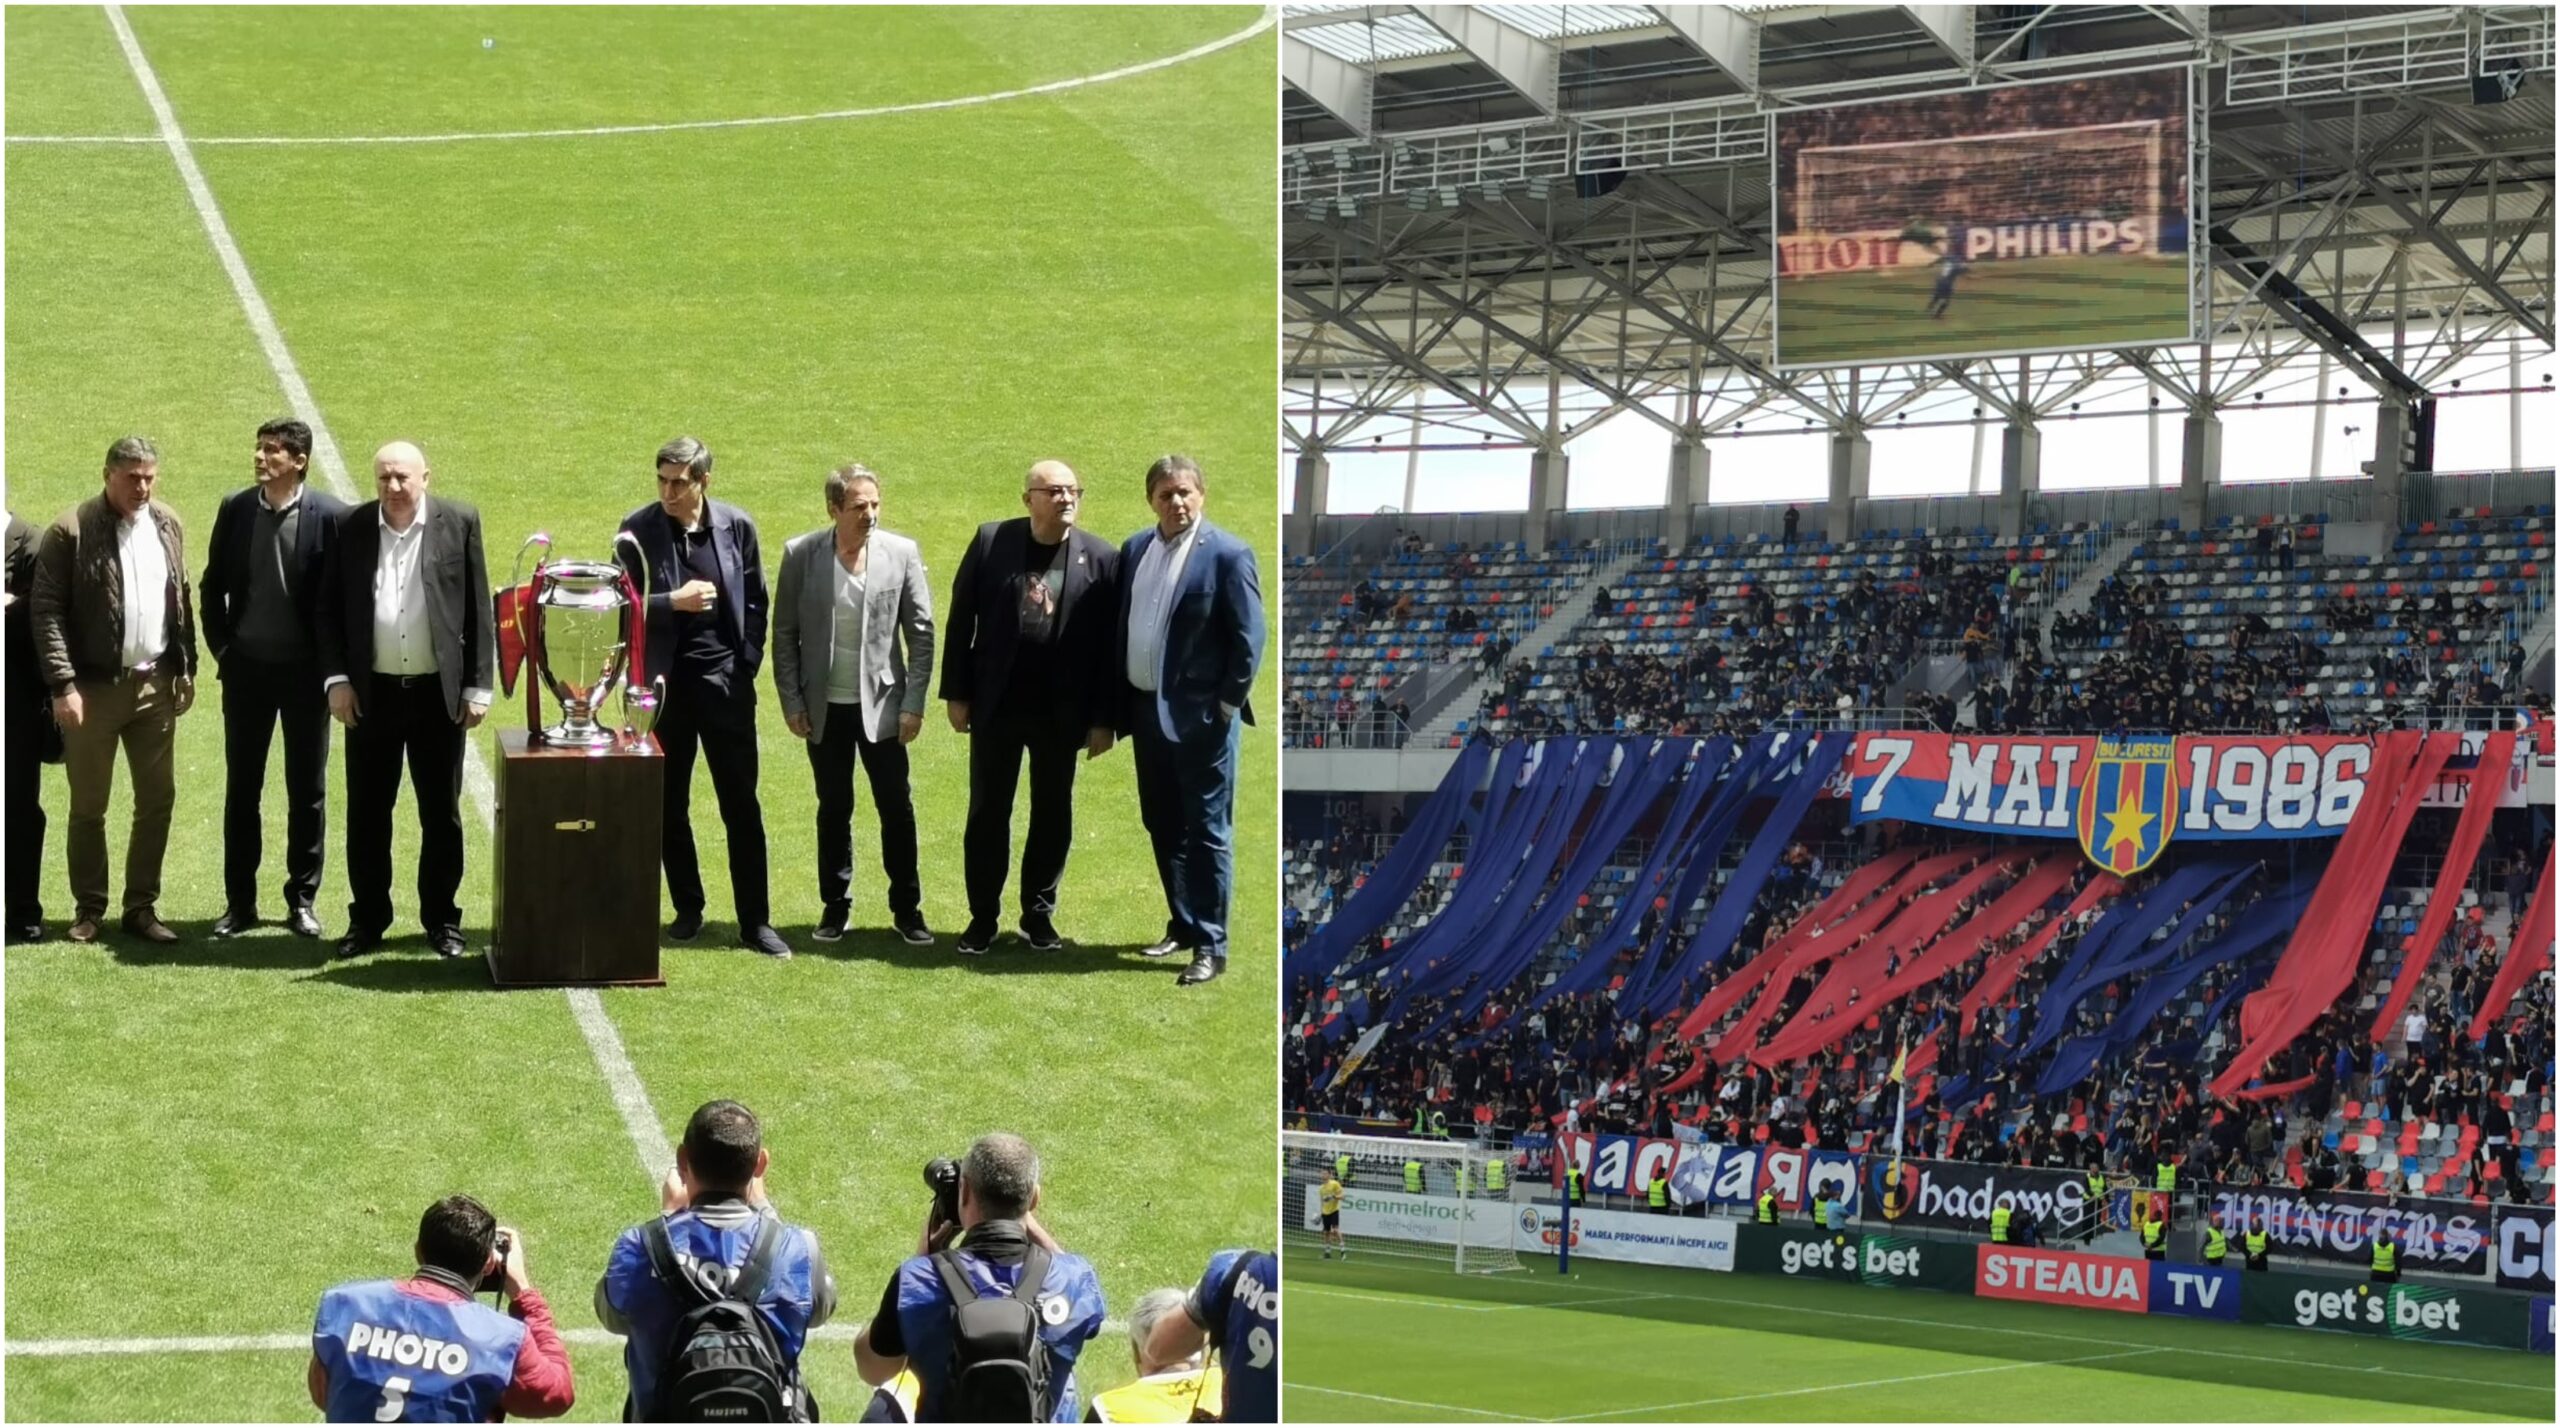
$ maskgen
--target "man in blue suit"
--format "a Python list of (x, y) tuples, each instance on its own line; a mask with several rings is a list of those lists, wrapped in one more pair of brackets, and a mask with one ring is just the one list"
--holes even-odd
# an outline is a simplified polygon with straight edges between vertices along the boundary
[(1255, 556), (1248, 543), (1204, 520), (1205, 482), (1194, 460), (1169, 454), (1153, 463), (1146, 474), (1147, 497), (1158, 523), (1127, 540), (1122, 549), (1122, 664), (1131, 691), (1124, 728), (1134, 739), (1142, 819), (1150, 835), (1170, 915), (1164, 939), (1143, 951), (1155, 958), (1189, 950), (1193, 958), (1177, 979), (1182, 986), (1200, 985), (1223, 974), (1227, 956), (1227, 923), (1232, 884), (1231, 832), (1240, 725), (1253, 722), (1249, 699), (1263, 647), (1264, 621)]

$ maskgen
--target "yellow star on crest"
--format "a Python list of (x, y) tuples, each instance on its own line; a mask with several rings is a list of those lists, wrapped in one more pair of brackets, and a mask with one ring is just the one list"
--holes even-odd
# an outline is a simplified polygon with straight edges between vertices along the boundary
[(2155, 819), (2153, 815), (2143, 812), (2139, 805), (2139, 782), (2129, 781), (2121, 786), (2118, 806), (2105, 814), (2110, 829), (2104, 845), (2112, 856), (2114, 849), (2131, 843), (2138, 849), (2142, 842), (2144, 829)]

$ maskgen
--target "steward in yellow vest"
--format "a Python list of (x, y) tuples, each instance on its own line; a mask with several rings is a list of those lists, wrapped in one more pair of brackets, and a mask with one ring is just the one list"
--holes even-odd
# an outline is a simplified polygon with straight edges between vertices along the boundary
[(2385, 1230), (2375, 1240), (2372, 1252), (2371, 1281), (2383, 1283), (2397, 1283), (2399, 1276), (2398, 1267), (2399, 1247), (2396, 1232)]
[(1658, 1168), (1647, 1188), (1647, 1201), (1651, 1212), (1657, 1214), (1668, 1213), (1670, 1206), (1667, 1173)]
[(2003, 1204), (1994, 1207), (1990, 1217), (1990, 1240), (1996, 1244), (2006, 1244), (2011, 1242), (2012, 1206)]
[(2252, 1271), (2264, 1271), (2268, 1269), (2268, 1254), (2270, 1243), (2270, 1237), (2262, 1220), (2254, 1223), (2244, 1234), (2243, 1239), (2245, 1266)]
[(1417, 1159), (1408, 1159), (1403, 1166), (1404, 1190), (1409, 1194), (1422, 1194), (1424, 1189), (1423, 1164)]
[(1763, 1189), (1756, 1201), (1755, 1219), (1757, 1223), (1773, 1225), (1777, 1223), (1777, 1202), (1773, 1189)]
[(2145, 1259), (2150, 1260), (2164, 1260), (2166, 1249), (2166, 1226), (2164, 1221), (2155, 1217), (2144, 1221), (2141, 1228), (2141, 1237)]
[(2224, 1231), (2219, 1223), (2208, 1223), (2205, 1230), (2204, 1262), (2208, 1265), (2217, 1266), (2223, 1264), (2227, 1254), (2228, 1242)]

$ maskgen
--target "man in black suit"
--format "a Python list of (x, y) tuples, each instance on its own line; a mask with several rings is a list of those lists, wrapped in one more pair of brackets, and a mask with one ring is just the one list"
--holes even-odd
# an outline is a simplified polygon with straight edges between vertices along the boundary
[(1095, 758), (1111, 749), (1122, 685), (1113, 664), (1113, 621), (1119, 603), (1117, 554), (1107, 542), (1074, 526), (1081, 494), (1075, 473), (1061, 461), (1041, 461), (1030, 468), (1022, 497), (1028, 516), (983, 524), (959, 563), (946, 626), (940, 690), (954, 731), (970, 734), (970, 795), (963, 854), (971, 920), (956, 945), (962, 954), (983, 954), (993, 945), (1009, 863), (1010, 820), (1025, 754), (1031, 767), (1030, 821), (1022, 859), (1022, 937), (1037, 951), (1063, 946), (1052, 919), (1072, 834), (1072, 801), (1076, 751)]
[[(742, 510), (707, 497), (714, 456), (701, 441), (679, 436), (656, 453), (658, 500), (631, 513), (620, 525), (645, 551), (646, 569), (632, 572), (648, 589), (645, 683), (663, 676), (667, 685), (655, 730), (667, 761), (663, 785), (663, 864), (674, 915), (667, 935), (682, 942), (699, 935), (706, 898), (689, 817), (691, 779), (697, 750), (709, 767), (724, 830), (741, 946), (778, 959), (790, 958), (791, 948), (769, 924), (767, 845), (757, 793), (759, 767), (754, 687), (765, 656), (769, 598), (755, 525)], [(626, 545), (616, 555), (628, 566), (633, 558)]]
[(220, 939), (257, 927), (257, 880), (264, 846), (261, 807), (270, 743), (282, 723), (287, 811), (284, 894), (290, 931), (314, 939), (322, 932), (314, 907), (324, 862), (325, 770), (331, 735), (315, 630), (327, 551), (347, 506), (306, 483), (312, 433), (299, 420), (279, 419), (262, 424), (257, 433), (252, 485), (223, 500), (217, 509), (199, 593), (205, 639), (222, 681), (227, 774), (223, 825), (226, 910), (211, 932)]
[(460, 801), (466, 732), (480, 725), (491, 704), (494, 664), (492, 600), (477, 510), (457, 502), (427, 499), (430, 471), (422, 450), (406, 441), (385, 445), (374, 458), (378, 498), (346, 511), (325, 554), (314, 634), (330, 715), (345, 727), (350, 924), (334, 955), (348, 958), (373, 950), (391, 924), (391, 825), (404, 762), (415, 794), (422, 846), (417, 881), (420, 917), (438, 956), (457, 959), (465, 951), (457, 896), (465, 863)]
[(30, 615), (38, 530), (12, 513), (7, 514), (5, 643), (6, 757), (6, 940), (12, 944), (39, 942), (44, 938), (40, 887), (43, 844), (47, 825), (41, 797), (42, 769), (48, 758), (60, 758), (59, 740), (52, 733), (49, 699), (36, 657)]

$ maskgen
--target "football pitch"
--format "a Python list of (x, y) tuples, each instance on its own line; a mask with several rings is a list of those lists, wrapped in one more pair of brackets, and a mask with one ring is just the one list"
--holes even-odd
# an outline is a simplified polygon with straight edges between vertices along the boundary
[(1406, 1260), (1326, 1260), (1292, 1246), (1286, 1412), (1289, 1421), (2388, 1421), (2553, 1420), (2552, 1365), (2540, 1355), (2032, 1305), (1772, 1276), (1746, 1276), (1587, 1261), (1561, 1279), (1550, 1262), (1515, 1272), (1464, 1275)]
[[(939, 609), (973, 527), (1019, 513), (1022, 470), (1042, 456), (1072, 463), (1088, 489), (1082, 524), (1116, 542), (1148, 521), (1140, 476), (1156, 455), (1187, 450), (1208, 472), (1208, 518), (1254, 542), (1276, 611), (1273, 30), (1258, 8), (159, 9), (107, 10), (7, 9), (7, 501), (38, 527), (96, 491), (108, 442), (147, 433), (200, 575), (216, 500), (248, 482), (254, 431), (300, 379), (345, 461), (313, 464), (314, 483), (369, 500), (371, 451), (395, 437), (424, 446), (437, 495), (479, 507), (494, 581), (538, 528), (564, 557), (603, 558), (620, 517), (653, 498), (651, 454), (681, 432), (717, 453), (711, 493), (757, 519), (772, 579), (786, 537), (823, 525), (822, 474), (856, 458), (883, 474), (883, 524), (920, 542)], [(829, 1417), (861, 1412), (849, 1340), (926, 1216), (920, 1165), (998, 1127), (1025, 1133), (1045, 1156), (1044, 1220), (1097, 1267), (1115, 1324), (1146, 1288), (1193, 1283), (1210, 1252), (1274, 1237), (1272, 990), (1275, 737), (1248, 730), (1236, 817), (1234, 972), (1198, 990), (1136, 954), (1165, 920), (1126, 747), (1081, 767), (1058, 953), (957, 957), (967, 750), (934, 703), (912, 755), (931, 949), (890, 936), (867, 786), (855, 811), (855, 932), (821, 945), (807, 760), (760, 678), (761, 780), (776, 924), (800, 954), (780, 965), (735, 948), (721, 832), (706, 771), (693, 787), (710, 925), (663, 955), (664, 989), (493, 993), (477, 957), (491, 920), (486, 791), (465, 795), (467, 960), (438, 962), (415, 926), (411, 793), (395, 819), (395, 924), (386, 950), (344, 965), (275, 926), (227, 943), (206, 936), (221, 911), (222, 691), (209, 660), (178, 737), (178, 803), (160, 911), (185, 942), (68, 944), (61, 773), (47, 771), (46, 942), (6, 950), (6, 1415), (13, 1420), (308, 1420), (303, 1374), (313, 1304), (330, 1283), (406, 1272), (421, 1209), (467, 1190), (525, 1233), (531, 1272), (572, 1341), (582, 1420), (620, 1416), (620, 1344), (597, 1327), (591, 1293), (617, 1231), (656, 1211), (655, 1180), (696, 1104), (733, 1096), (764, 1118), (777, 1207), (821, 1236), (842, 1303), (804, 1368)], [(343, 741), (333, 741), (322, 921), (345, 930)], [(1132, 1374), (1116, 1327), (1084, 1356), (1088, 1394)], [(474, 738), (484, 763), (523, 714), (521, 688)], [(121, 770), (107, 838), (119, 893), (129, 793)], [(269, 847), (261, 911), (280, 918), (281, 847)], [(269, 842), (284, 829), (279, 753), (269, 766)]]
[(1787, 366), (1864, 363), (1949, 355), (2183, 340), (2188, 335), (2187, 264), (2181, 260), (2099, 255), (1977, 264), (1960, 276), (1946, 314), (1932, 319), (1927, 311), (1934, 289), (1933, 269), (1920, 267), (1857, 271), (1787, 279), (1778, 284), (1777, 341), (1780, 363)]

